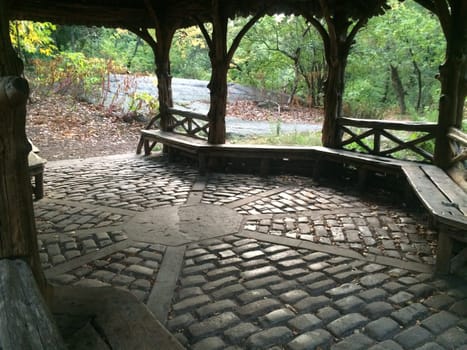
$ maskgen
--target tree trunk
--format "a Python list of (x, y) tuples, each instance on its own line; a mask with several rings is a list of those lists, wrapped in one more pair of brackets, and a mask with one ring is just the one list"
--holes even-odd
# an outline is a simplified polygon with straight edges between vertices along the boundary
[(412, 49), (410, 49), (410, 53), (412, 57), (412, 62), (417, 80), (417, 100), (415, 108), (416, 108), (416, 111), (420, 111), (421, 107), (422, 95), (422, 90), (423, 86), (422, 81), (422, 74), (414, 55)]
[(404, 115), (406, 112), (405, 93), (402, 82), (399, 75), (397, 67), (390, 64), (391, 79), (393, 87), (397, 97), (400, 109), (400, 114)]
[(133, 53), (129, 58), (127, 64), (127, 69), (130, 70), (131, 70), (131, 67), (133, 60), (135, 57), (141, 44), (142, 40), (139, 36), (138, 38), (137, 36), (135, 46)]
[(298, 88), (300, 77), (300, 61), (301, 49), (297, 48), (294, 55), (291, 57), (293, 61), (294, 65), (294, 79), (290, 94), (287, 103), (289, 106), (294, 103), (296, 93)]
[[(10, 41), (6, 0), (0, 0), (0, 258), (20, 258), (26, 261), (30, 266), (39, 288), (47, 300), (47, 283), (40, 262), (37, 243), (37, 237), (32, 200), (32, 191), (27, 160), (30, 149), (30, 145), (26, 137), (25, 128), (26, 104), (29, 92), (27, 81), (16, 76), (23, 74), (23, 65), (21, 61), (16, 55)], [(4, 77), (8, 75), (14, 75), (17, 77)]]

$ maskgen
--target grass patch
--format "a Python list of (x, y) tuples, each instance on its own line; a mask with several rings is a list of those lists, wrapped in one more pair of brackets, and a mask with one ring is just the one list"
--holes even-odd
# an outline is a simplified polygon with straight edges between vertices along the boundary
[(280, 134), (272, 133), (268, 135), (255, 136), (239, 137), (234, 137), (228, 139), (229, 143), (236, 144), (245, 144), (268, 145), (298, 146), (317, 146), (322, 145), (321, 140), (321, 131), (317, 132), (303, 132), (281, 133)]

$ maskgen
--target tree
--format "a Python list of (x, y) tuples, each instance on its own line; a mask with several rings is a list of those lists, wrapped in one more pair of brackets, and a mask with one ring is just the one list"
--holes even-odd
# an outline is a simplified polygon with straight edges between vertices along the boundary
[[(235, 61), (238, 73), (234, 76), (238, 79), (251, 83), (256, 86), (263, 84), (262, 88), (284, 91), (289, 95), (288, 103), (295, 99), (295, 95), (299, 95), (303, 98), (307, 97), (311, 105), (319, 105), (319, 98), (324, 80), (325, 71), (324, 54), (321, 43), (315, 44), (320, 40), (315, 30), (300, 16), (291, 16), (278, 15), (262, 17), (244, 38)], [(252, 77), (250, 81), (247, 80), (250, 75)]]
[[(435, 78), (437, 62), (441, 59), (445, 47), (438, 21), (423, 8), (414, 2), (407, 2), (401, 3), (395, 0), (389, 2), (392, 9), (383, 16), (374, 17), (370, 19), (365, 29), (359, 32), (354, 48), (349, 56), (349, 62), (346, 77), (347, 82), (345, 99), (354, 114), (359, 112), (365, 116), (374, 117), (382, 112), (377, 111), (385, 108), (390, 110), (397, 105), (401, 108), (401, 103), (405, 103), (409, 112), (414, 111), (423, 112), (426, 106), (433, 105), (433, 97), (438, 93), (438, 83)], [(397, 90), (391, 87), (391, 65), (400, 81), (401, 89)], [(396, 92), (403, 92), (402, 96)]]
[(16, 50), (19, 57), (23, 59), (26, 64), (29, 63), (29, 58), (35, 55), (50, 56), (56, 52), (57, 48), (53, 39), (52, 35), (56, 28), (56, 26), (50, 23), (40, 23), (28, 21), (12, 21), (10, 24), (10, 34), (12, 43)]
[(201, 32), (198, 26), (193, 26), (191, 27), (178, 29), (175, 33), (170, 57), (172, 65), (172, 71), (174, 75), (186, 78), (209, 80), (210, 64), (207, 45)]

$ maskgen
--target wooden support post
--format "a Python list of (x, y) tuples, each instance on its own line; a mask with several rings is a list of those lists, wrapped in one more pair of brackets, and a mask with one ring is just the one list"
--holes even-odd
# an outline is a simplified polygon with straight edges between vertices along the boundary
[(203, 176), (206, 174), (207, 160), (207, 155), (201, 152), (198, 155), (198, 159), (199, 171), (200, 175), (204, 175)]
[(26, 137), (25, 129), (26, 104), (29, 93), (29, 87), (26, 80), (18, 77), (0, 77), (0, 258), (17, 259), (22, 259), (29, 263), (42, 294), (46, 295), (46, 281), (42, 271), (39, 257), (32, 199), (32, 190), (28, 165), (28, 157), (31, 147)]
[(449, 274), (451, 265), (451, 258), (453, 246), (453, 242), (448, 233), (448, 229), (443, 225), (439, 225), (439, 231), (438, 242), (436, 263), (436, 267), (435, 272), (438, 274)]
[(166, 146), (167, 153), (168, 157), (168, 161), (170, 162), (174, 162), (176, 157), (176, 149), (174, 147)]
[(232, 42), (230, 48), (227, 47), (228, 23), (228, 15), (225, 11), (226, 8), (220, 0), (211, 0), (212, 14), (212, 32), (211, 36), (202, 22), (198, 20), (198, 24), (209, 48), (209, 56), (211, 63), (211, 78), (208, 87), (210, 90), (210, 108), (208, 113), (209, 121), (209, 127), (208, 142), (211, 144), (224, 144), (226, 139), (226, 134), (225, 119), (228, 87), (227, 86), (227, 73), (234, 54), (244, 36), (259, 18), (266, 12), (266, 8), (261, 9), (252, 17), (238, 33)]
[(270, 167), (270, 163), (269, 159), (265, 158), (262, 158), (260, 162), (260, 176), (264, 177), (268, 176)]
[(368, 170), (364, 167), (360, 166), (357, 170), (358, 176), (358, 183), (357, 187), (359, 191), (363, 191), (365, 189), (367, 181), (368, 175)]
[[(446, 48), (445, 61), (439, 68), (439, 79), (441, 83), (441, 94), (439, 104), (439, 111), (437, 136), (435, 146), (434, 163), (444, 169), (448, 169), (454, 156), (450, 148), (448, 136), (449, 129), (453, 127), (461, 129), (464, 112), (464, 107), (467, 89), (467, 42), (465, 39), (467, 35), (467, 21), (465, 21), (467, 14), (467, 1), (461, 1), (448, 2), (440, 1), (435, 1), (436, 6), (428, 9), (436, 14), (439, 18), (447, 43)], [(430, 2), (425, 2), (417, 1), (423, 6)]]

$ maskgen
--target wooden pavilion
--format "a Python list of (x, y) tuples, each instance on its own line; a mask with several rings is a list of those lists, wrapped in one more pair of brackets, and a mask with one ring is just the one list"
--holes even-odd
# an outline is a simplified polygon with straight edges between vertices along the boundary
[[(371, 17), (384, 14), (389, 8), (387, 0), (233, 0), (229, 1), (211, 0), (175, 0), (171, 1), (153, 0), (26, 0), (18, 1), (0, 0), (0, 233), (0, 259), (22, 259), (28, 262), (43, 293), (48, 289), (39, 261), (27, 159), (30, 147), (25, 134), (26, 103), (29, 91), (27, 81), (21, 78), (23, 66), (13, 50), (9, 35), (9, 20), (48, 21), (59, 24), (93, 25), (124, 28), (132, 31), (145, 40), (154, 51), (160, 103), (160, 126), (163, 132), (173, 130), (171, 80), (169, 53), (174, 34), (177, 29), (195, 25), (199, 26), (207, 42), (212, 69), (210, 84), (210, 108), (207, 116), (209, 145), (225, 144), (225, 121), (227, 94), (227, 72), (233, 56), (243, 36), (261, 16), (280, 13), (301, 15), (314, 26), (322, 37), (328, 69), (324, 103), (325, 115), (322, 140), (327, 149), (335, 150), (355, 142), (374, 156), (387, 156), (401, 149), (410, 149), (443, 170), (465, 163), (467, 136), (461, 132), (467, 84), (467, 0), (414, 0), (438, 17), (447, 43), (445, 62), (440, 66), (439, 77), (441, 88), (438, 123), (431, 125), (367, 121), (344, 118), (342, 114), (345, 69), (348, 56), (356, 35)], [(240, 16), (250, 18), (228, 48), (227, 31), (228, 20)], [(402, 142), (390, 130), (422, 131), (428, 133), (420, 140)], [(420, 149), (416, 144), (435, 138), (435, 153), (431, 155)], [(391, 151), (380, 151), (381, 135), (399, 144)], [(352, 126), (369, 129), (360, 135), (350, 130)], [(373, 137), (373, 148), (368, 148), (362, 140), (367, 137)], [(151, 28), (155, 28), (155, 38), (149, 33)], [(342, 137), (344, 133), (351, 135), (346, 139)], [(446, 242), (448, 251), (451, 243)]]

